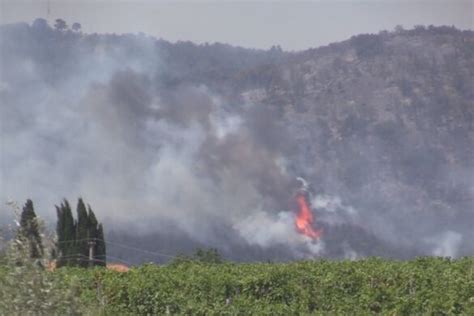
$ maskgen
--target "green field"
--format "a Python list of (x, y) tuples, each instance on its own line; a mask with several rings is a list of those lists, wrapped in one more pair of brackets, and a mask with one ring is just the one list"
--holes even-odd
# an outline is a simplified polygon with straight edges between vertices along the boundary
[[(165, 266), (146, 265), (121, 273), (99, 268), (91, 269), (63, 268), (53, 272), (41, 272), (48, 281), (49, 292), (64, 295), (62, 299), (70, 301), (69, 306), (61, 306), (60, 301), (51, 311), (68, 312), (78, 305), (86, 312), (94, 314), (177, 314), (200, 315), (217, 314), (240, 315), (255, 314), (262, 315), (327, 314), (362, 315), (371, 314), (404, 315), (440, 315), (451, 314), (474, 315), (474, 258), (465, 258), (454, 260), (439, 258), (420, 258), (410, 261), (392, 261), (374, 258), (357, 261), (335, 261), (323, 260), (286, 263), (265, 263), (243, 264), (232, 263), (210, 264), (187, 260)], [(8, 284), (12, 268), (4, 268), (1, 273), (0, 282), (4, 293), (7, 285), (11, 287), (10, 291), (21, 291), (21, 285)], [(56, 299), (45, 294), (43, 300)], [(28, 280), (23, 280), (27, 287)]]

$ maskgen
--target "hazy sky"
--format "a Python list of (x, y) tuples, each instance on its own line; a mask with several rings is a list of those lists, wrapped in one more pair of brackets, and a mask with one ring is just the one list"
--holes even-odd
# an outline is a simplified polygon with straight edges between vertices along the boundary
[(303, 1), (165, 1), (141, 0), (137, 1), (99, 0), (52, 0), (48, 1), (42, 0), (1, 0), (1, 24), (22, 21), (30, 22), (37, 17), (45, 17), (53, 24), (54, 19), (61, 17), (69, 23), (80, 22), (85, 32), (115, 33), (133, 33), (142, 32), (172, 41), (189, 40), (200, 43), (207, 42), (223, 42), (246, 47), (265, 48), (278, 44), (288, 50), (295, 50), (318, 46), (346, 39), (355, 34), (364, 33), (374, 33), (384, 29), (392, 30), (398, 23), (408, 28), (418, 24), (453, 25), (461, 29), (474, 29), (474, 0), (371, 0), (359, 1), (355, 0), (337, 1), (333, 0)]

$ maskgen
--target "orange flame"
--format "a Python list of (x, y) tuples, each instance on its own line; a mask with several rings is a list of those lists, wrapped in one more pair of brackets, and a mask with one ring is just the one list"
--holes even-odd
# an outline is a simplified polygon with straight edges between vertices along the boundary
[(305, 235), (313, 239), (320, 239), (322, 232), (322, 230), (314, 229), (312, 225), (314, 220), (313, 215), (311, 211), (305, 196), (301, 193), (296, 196), (296, 201), (298, 205), (298, 213), (295, 222), (297, 231), (300, 233)]

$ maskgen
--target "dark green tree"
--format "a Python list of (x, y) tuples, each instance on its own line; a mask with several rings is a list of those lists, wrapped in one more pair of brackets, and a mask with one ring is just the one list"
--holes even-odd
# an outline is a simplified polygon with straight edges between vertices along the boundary
[(44, 250), (40, 233), (39, 228), (38, 219), (34, 210), (33, 202), (29, 198), (24, 206), (21, 214), (20, 225), (18, 232), (18, 238), (28, 249), (30, 257), (34, 259), (38, 259), (43, 258)]
[(101, 266), (106, 266), (106, 246), (104, 236), (103, 224), (99, 224), (97, 232), (96, 256), (96, 257), (100, 260), (96, 262), (96, 265)]
[(94, 257), (93, 266), (105, 266), (106, 257), (105, 256), (105, 247), (102, 224), (99, 224), (95, 215), (93, 211), (89, 205), (88, 208), (88, 221), (89, 219), (88, 233), (90, 240), (94, 242)]
[(217, 249), (213, 248), (205, 249), (198, 248), (194, 256), (196, 260), (201, 262), (204, 263), (209, 263), (216, 264), (224, 262), (220, 254)]
[(77, 251), (76, 250), (76, 223), (73, 217), (72, 213), (71, 208), (68, 201), (64, 199), (60, 206), (56, 206), (57, 216), (58, 216), (57, 229), (57, 249), (56, 253), (57, 257), (57, 267), (68, 266), (75, 266), (76, 264)]
[[(55, 253), (57, 257), (57, 266), (73, 266), (86, 267), (98, 265), (99, 266), (105, 266), (106, 256), (106, 251), (104, 237), (103, 226), (98, 221), (93, 211), (90, 206), (86, 207), (82, 198), (79, 198), (77, 206), (77, 221), (74, 220), (69, 203), (65, 199), (60, 207), (56, 206), (58, 216), (57, 231), (58, 240)], [(90, 247), (93, 247), (93, 260), (89, 261), (90, 251)]]
[(98, 222), (96, 217), (93, 211), (90, 206), (89, 204), (88, 207), (88, 238), (89, 238), (93, 241), (95, 241), (95, 238), (97, 238), (98, 226)]
[(85, 205), (81, 197), (80, 199), (79, 197), (76, 211), (77, 211), (76, 241), (76, 249), (78, 253), (78, 266), (84, 267), (88, 267), (89, 265), (88, 259), (89, 255), (89, 242), (92, 242), (95, 237), (89, 235), (90, 226), (88, 213)]

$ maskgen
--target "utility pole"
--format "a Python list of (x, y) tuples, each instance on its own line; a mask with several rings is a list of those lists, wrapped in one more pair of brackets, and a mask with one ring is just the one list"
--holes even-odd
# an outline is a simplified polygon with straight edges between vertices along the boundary
[(91, 269), (94, 265), (94, 250), (96, 243), (95, 241), (90, 241), (88, 242), (89, 248), (89, 267), (91, 267)]

